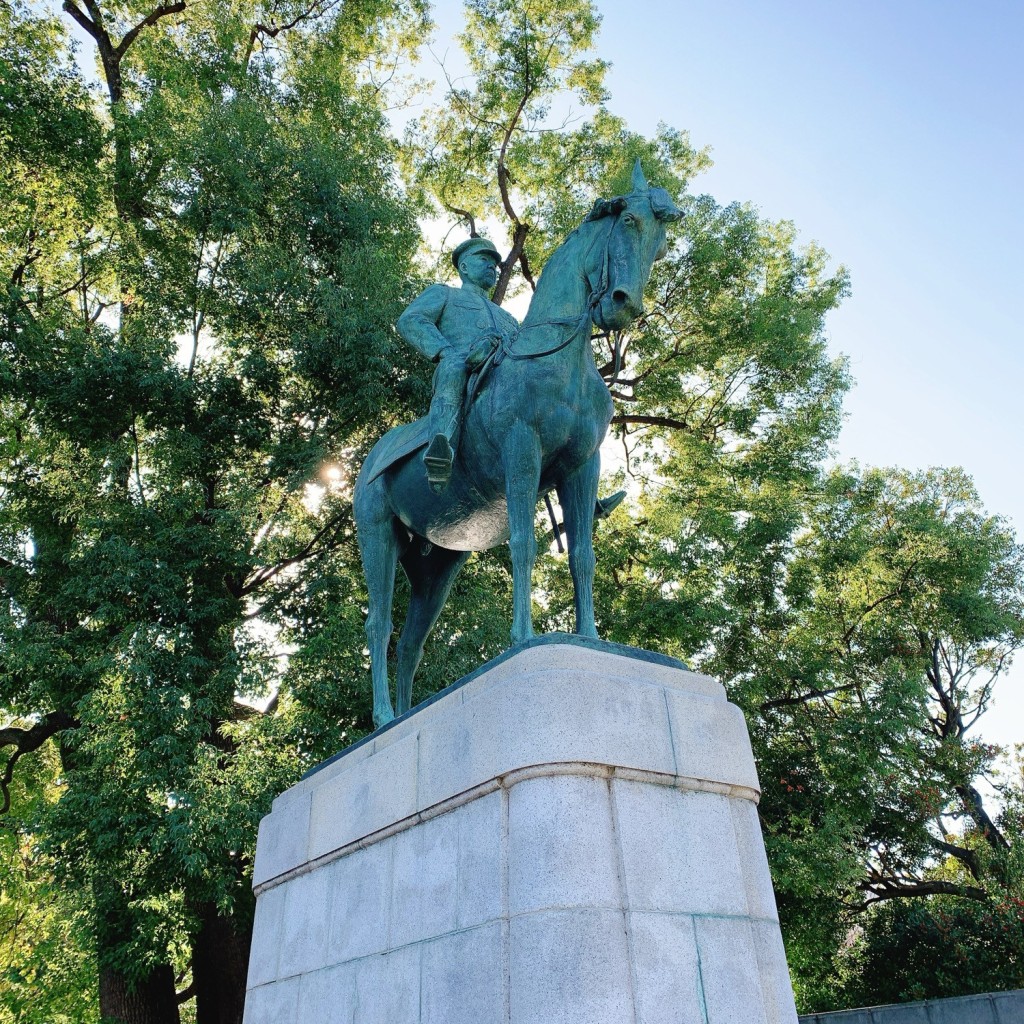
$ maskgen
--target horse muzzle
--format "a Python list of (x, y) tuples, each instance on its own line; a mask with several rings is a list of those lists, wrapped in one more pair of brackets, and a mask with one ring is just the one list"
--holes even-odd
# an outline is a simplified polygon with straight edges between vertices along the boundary
[(644, 312), (642, 298), (622, 288), (617, 288), (603, 297), (595, 310), (594, 320), (599, 327), (605, 330), (621, 330), (633, 320)]

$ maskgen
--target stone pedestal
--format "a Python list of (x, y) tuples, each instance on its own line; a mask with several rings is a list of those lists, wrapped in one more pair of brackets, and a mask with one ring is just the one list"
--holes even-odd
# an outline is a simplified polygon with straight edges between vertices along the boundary
[(521, 646), (320, 767), (277, 800), (260, 827), (254, 883), (258, 898), (244, 1024), (769, 1024), (796, 1024), (796, 1015), (757, 814), (758, 784), (743, 716), (716, 681), (666, 659), (619, 646), (556, 635)]

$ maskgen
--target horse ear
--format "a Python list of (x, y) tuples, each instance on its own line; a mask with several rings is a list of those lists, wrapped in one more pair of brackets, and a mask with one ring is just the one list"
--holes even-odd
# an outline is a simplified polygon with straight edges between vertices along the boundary
[(649, 186), (642, 169), (640, 158), (636, 159), (632, 175), (632, 190), (635, 192), (640, 192), (648, 190)]
[(626, 201), (625, 197), (617, 197), (611, 200), (598, 199), (595, 203), (592, 209), (586, 218), (586, 221), (595, 221), (607, 216), (617, 215), (622, 212), (626, 205)]

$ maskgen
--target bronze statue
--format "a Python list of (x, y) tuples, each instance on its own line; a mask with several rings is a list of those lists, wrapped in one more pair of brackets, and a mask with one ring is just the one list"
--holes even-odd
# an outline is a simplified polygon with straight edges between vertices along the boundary
[(470, 373), (478, 369), (502, 341), (513, 339), (519, 326), (518, 321), (488, 298), (495, 284), (500, 255), (492, 243), (482, 238), (470, 238), (453, 250), (452, 261), (462, 281), (462, 287), (458, 289), (439, 284), (432, 285), (413, 301), (398, 320), (397, 327), (402, 337), (422, 354), (437, 364), (433, 384), (433, 395), (427, 420), (430, 441), (423, 457), (430, 485), (436, 493), (448, 486), (461, 422), (466, 385)]
[[(599, 450), (613, 412), (610, 394), (594, 363), (590, 323), (605, 331), (622, 329), (642, 311), (642, 294), (655, 260), (665, 253), (667, 224), (681, 215), (665, 190), (649, 186), (637, 163), (630, 194), (597, 202), (587, 218), (552, 255), (540, 276), (526, 319), (512, 337), (493, 331), (501, 340), (471, 380), (447, 485), (438, 493), (415, 454), (442, 436), (451, 443), (442, 412), (391, 430), (373, 448), (356, 481), (354, 508), (368, 591), (369, 609), (366, 627), (372, 667), (375, 725), (382, 726), (394, 717), (388, 682), (387, 659), (395, 570), (400, 561), (411, 583), (410, 605), (397, 648), (397, 710), (400, 715), (411, 708), (412, 682), (427, 637), (469, 552), (484, 550), (509, 540), (513, 565), (513, 644), (531, 637), (531, 574), (536, 555), (534, 512), (539, 497), (555, 488), (563, 510), (575, 593), (576, 633), (596, 638), (593, 604), (594, 554), (592, 536), (600, 468)], [(474, 357), (491, 344), (473, 342), (467, 355)]]

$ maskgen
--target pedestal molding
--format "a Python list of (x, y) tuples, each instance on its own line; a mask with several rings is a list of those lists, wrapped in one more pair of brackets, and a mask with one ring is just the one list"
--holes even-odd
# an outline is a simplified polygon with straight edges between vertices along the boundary
[(523, 767), (471, 788), (293, 869), (282, 873), (255, 886), (253, 891), (257, 896), (278, 885), (305, 874), (360, 849), (365, 849), (417, 825), (454, 810), (463, 805), (501, 789), (509, 790), (519, 783), (532, 779), (566, 775), (641, 782), (693, 792), (706, 792), (749, 801), (757, 805), (761, 793), (751, 787), (717, 782), (710, 780), (586, 762), (558, 762)]

